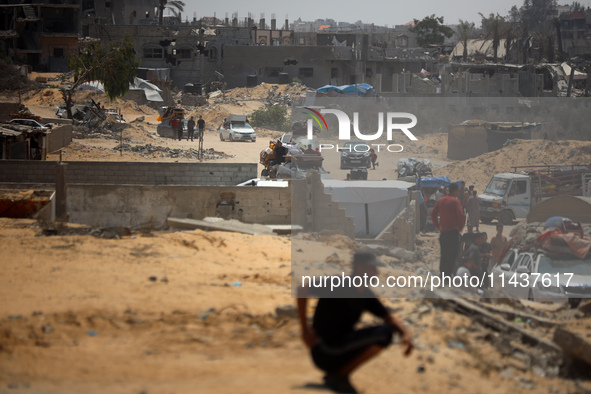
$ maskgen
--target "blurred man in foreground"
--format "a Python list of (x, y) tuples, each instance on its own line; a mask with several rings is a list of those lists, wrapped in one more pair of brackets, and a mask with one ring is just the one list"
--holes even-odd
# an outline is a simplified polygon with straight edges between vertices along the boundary
[[(298, 313), (302, 331), (302, 339), (310, 350), (313, 361), (317, 367), (325, 372), (324, 381), (329, 388), (339, 393), (357, 393), (349, 379), (350, 374), (364, 363), (376, 356), (391, 343), (393, 333), (398, 332), (402, 337), (402, 342), (405, 346), (404, 355), (409, 356), (412, 350), (412, 338), (402, 322), (390, 314), (369, 288), (362, 286), (358, 287), (339, 287), (332, 289), (328, 287), (299, 287), (298, 292)], [(372, 253), (358, 252), (354, 256), (352, 277), (377, 276), (377, 259)], [(356, 330), (355, 327), (364, 311), (368, 311), (384, 320), (384, 324)], [(308, 323), (307, 314), (308, 296), (315, 296), (319, 298), (311, 328)]]

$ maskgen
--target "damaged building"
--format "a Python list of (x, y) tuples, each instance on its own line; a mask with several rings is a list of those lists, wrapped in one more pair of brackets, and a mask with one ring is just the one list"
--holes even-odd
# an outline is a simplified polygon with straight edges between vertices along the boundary
[(69, 0), (58, 2), (48, 0), (25, 4), (0, 4), (0, 49), (17, 63), (29, 65), (34, 71), (64, 72), (68, 70), (67, 59), (68, 55), (77, 51), (79, 26), (80, 6), (76, 0)]

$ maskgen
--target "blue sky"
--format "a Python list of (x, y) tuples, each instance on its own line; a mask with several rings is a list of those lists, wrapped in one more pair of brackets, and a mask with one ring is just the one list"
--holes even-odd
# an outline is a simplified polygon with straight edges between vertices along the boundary
[[(207, 2), (191, 0), (185, 0), (186, 5), (183, 21), (187, 15), (191, 20), (195, 11), (197, 18), (215, 15), (222, 20), (227, 13), (230, 18), (235, 11), (243, 21), (250, 11), (257, 22), (264, 11), (267, 24), (274, 12), (278, 21), (283, 21), (287, 14), (290, 22), (298, 18), (306, 21), (324, 18), (331, 18), (337, 21), (354, 22), (361, 20), (365, 23), (372, 23), (391, 26), (402, 24), (410, 21), (414, 18), (419, 19), (432, 14), (445, 17), (445, 23), (456, 24), (459, 19), (472, 21), (479, 25), (480, 21), (478, 12), (488, 15), (492, 12), (506, 15), (513, 4), (521, 7), (524, 1), (506, 0), (489, 1), (479, 0), (466, 1), (458, 0), (433, 0), (389, 1), (379, 0), (368, 2), (360, 1), (344, 0), (337, 2), (322, 2), (311, 0), (286, 1), (250, 0), (224, 0)], [(591, 0), (578, 0), (585, 6), (591, 6)], [(571, 4), (571, 1), (559, 1), (559, 4)]]

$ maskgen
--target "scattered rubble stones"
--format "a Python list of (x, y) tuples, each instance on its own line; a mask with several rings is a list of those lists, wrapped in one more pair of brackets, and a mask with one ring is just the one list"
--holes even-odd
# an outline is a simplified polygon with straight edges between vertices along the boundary
[[(123, 148), (123, 151), (134, 152), (138, 153), (144, 157), (147, 155), (152, 155), (159, 152), (161, 157), (174, 158), (184, 158), (199, 159), (199, 151), (193, 148), (187, 149), (172, 148), (159, 146), (154, 146), (150, 144), (133, 146), (127, 143), (119, 144), (112, 149), (117, 151)], [(232, 155), (228, 155), (223, 152), (218, 152), (213, 149), (214, 148), (204, 149), (204, 159), (207, 160), (221, 159), (235, 156)]]

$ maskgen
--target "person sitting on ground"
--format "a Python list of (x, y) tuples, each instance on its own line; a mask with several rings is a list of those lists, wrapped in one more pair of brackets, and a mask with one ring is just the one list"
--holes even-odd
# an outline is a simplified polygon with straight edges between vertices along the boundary
[(462, 235), (460, 251), (460, 256), (462, 256), (467, 249), (468, 249), (470, 245), (474, 243), (474, 239), (475, 235), (472, 228), (468, 228), (468, 231)]
[(316, 154), (316, 151), (313, 149), (311, 144), (308, 144), (307, 148), (304, 152), (304, 154)]
[(469, 276), (476, 276), (480, 278), (484, 272), (482, 264), (482, 260), (480, 248), (481, 245), (486, 242), (486, 233), (476, 233), (474, 238), (474, 242), (467, 248), (462, 257), (460, 266), (456, 272), (456, 276), (464, 276), (466, 273), (465, 269), (469, 270)]
[(349, 181), (351, 180), (351, 176), (349, 172), (348, 174), (347, 172), (345, 181)]
[[(332, 289), (328, 287), (299, 287), (297, 305), (303, 341), (310, 350), (313, 362), (320, 369), (325, 372), (324, 381), (329, 388), (339, 393), (357, 393), (349, 379), (350, 374), (363, 364), (376, 356), (391, 343), (392, 335), (398, 332), (402, 337), (405, 356), (409, 356), (413, 348), (411, 335), (400, 320), (390, 314), (369, 288), (363, 286), (359, 287), (339, 287)], [(357, 252), (353, 257), (351, 277), (377, 276), (377, 259), (373, 253)], [(383, 319), (384, 324), (357, 330), (354, 328), (365, 310)], [(319, 297), (313, 319), (312, 327), (308, 325), (307, 312), (309, 295)]]

